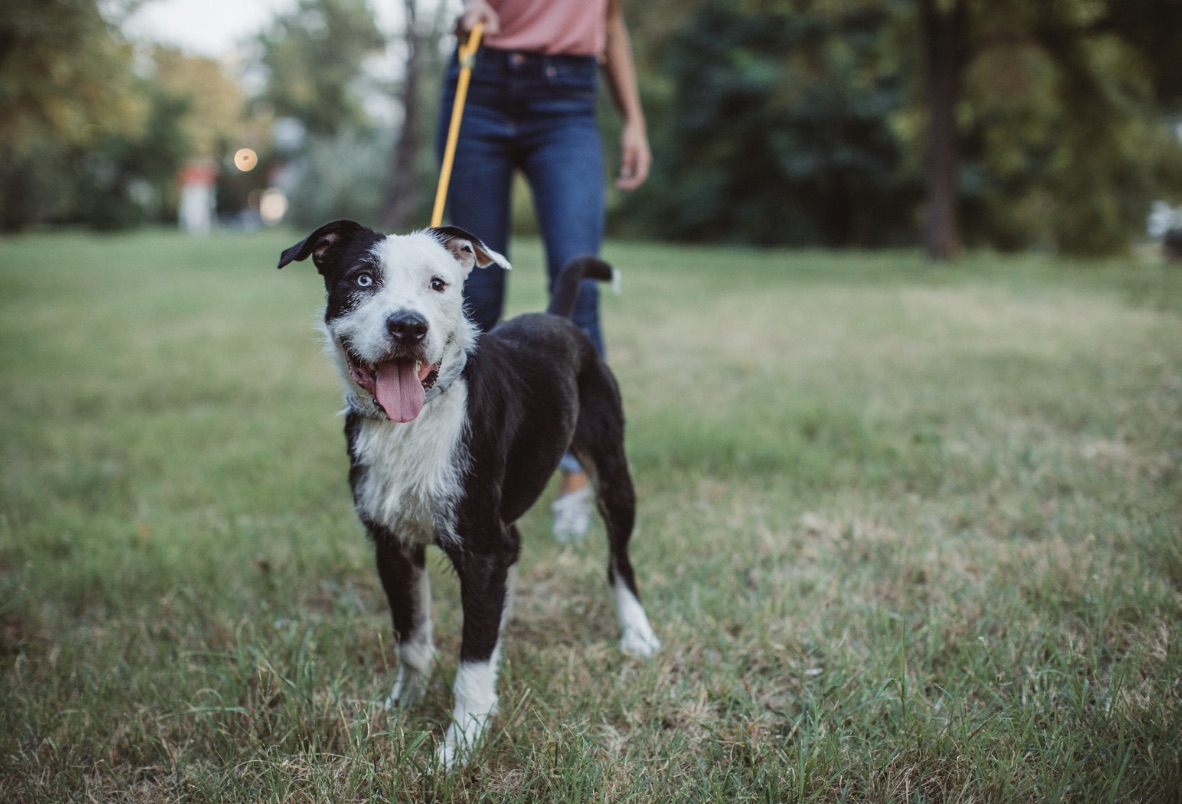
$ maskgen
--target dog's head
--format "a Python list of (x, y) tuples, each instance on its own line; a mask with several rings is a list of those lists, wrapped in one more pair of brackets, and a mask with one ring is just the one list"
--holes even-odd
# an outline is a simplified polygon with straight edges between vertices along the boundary
[(402, 423), (416, 419), (432, 389), (449, 385), (462, 372), (466, 358), (476, 341), (476, 329), (464, 314), (463, 282), (473, 268), (496, 264), (508, 269), (507, 261), (472, 235), (456, 227), (430, 228), (404, 236), (380, 234), (350, 220), (328, 223), (282, 253), (278, 267), (311, 257), (326, 285), (327, 299), (324, 322), (329, 344), (351, 394), (362, 409)]

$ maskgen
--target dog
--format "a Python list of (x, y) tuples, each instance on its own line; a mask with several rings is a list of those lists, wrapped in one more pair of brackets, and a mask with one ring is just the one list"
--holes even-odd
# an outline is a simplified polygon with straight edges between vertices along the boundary
[(452, 718), (436, 757), (443, 767), (466, 763), (497, 709), (496, 681), (502, 634), (511, 609), (521, 540), (515, 523), (541, 495), (567, 449), (573, 452), (591, 477), (609, 541), (608, 582), (613, 593), (623, 652), (646, 658), (661, 647), (641, 603), (627, 548), (635, 518), (635, 494), (624, 452), (624, 418), (617, 383), (588, 336), (569, 320), (582, 279), (610, 280), (614, 269), (594, 257), (575, 258), (560, 274), (546, 312), (522, 315), (481, 335), (465, 313), (462, 289), (469, 272), (495, 264), (509, 269), (506, 259), (457, 226), (434, 227), (405, 235), (384, 235), (347, 219), (324, 225), (281, 254), (278, 268), (311, 257), (327, 288), (324, 327), (327, 351), (341, 374), (347, 403), (345, 428), (355, 509), (375, 547), (377, 568), (390, 607), (399, 662), (387, 705), (408, 706), (424, 691), (435, 661), (425, 547), (434, 544), (450, 558), (460, 581), (463, 627)]

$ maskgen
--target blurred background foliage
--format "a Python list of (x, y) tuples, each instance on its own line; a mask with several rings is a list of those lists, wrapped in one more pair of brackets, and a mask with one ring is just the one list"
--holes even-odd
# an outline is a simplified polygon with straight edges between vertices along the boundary
[[(649, 0), (625, 3), (656, 160), (652, 181), (635, 194), (611, 194), (610, 220), (615, 235), (692, 241), (861, 248), (932, 243), (925, 221), (948, 218), (953, 246), (1091, 254), (1119, 253), (1145, 237), (1145, 220), (1153, 201), (1182, 204), (1182, 3), (1175, 0)], [(394, 229), (426, 221), (435, 181), (434, 138), (440, 72), (453, 44), (449, 31), (457, 5), (427, 0), (302, 0), (241, 49), (233, 62), (201, 58), (124, 37), (120, 22), (144, 0), (8, 0), (0, 25), (0, 229), (68, 224), (107, 230), (176, 219), (179, 170), (200, 160), (216, 167), (218, 213), (223, 222), (247, 222), (262, 190), (279, 184), (291, 202), (286, 219), (302, 227), (345, 214)], [(399, 31), (381, 31), (373, 12), (376, 2), (399, 3), (405, 23)], [(257, 169), (234, 170), (235, 153), (246, 146), (259, 155)], [(604, 100), (605, 143), (611, 162), (618, 128)], [(933, 190), (942, 170), (955, 192), (949, 201)], [(953, 121), (948, 137), (933, 123), (942, 112)], [(939, 78), (952, 90), (943, 100), (932, 89)]]

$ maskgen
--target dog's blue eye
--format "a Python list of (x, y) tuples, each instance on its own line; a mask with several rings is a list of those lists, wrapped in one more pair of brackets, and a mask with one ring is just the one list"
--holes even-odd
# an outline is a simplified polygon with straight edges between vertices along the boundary
[(372, 275), (368, 273), (360, 273), (355, 279), (356, 284), (360, 287), (369, 287), (373, 285), (374, 281)]

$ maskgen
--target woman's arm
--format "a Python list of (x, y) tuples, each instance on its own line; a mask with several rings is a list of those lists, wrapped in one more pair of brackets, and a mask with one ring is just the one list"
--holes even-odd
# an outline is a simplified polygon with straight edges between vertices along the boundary
[(625, 190), (632, 190), (643, 184), (648, 176), (652, 161), (652, 156), (648, 140), (646, 123), (640, 100), (630, 39), (623, 15), (622, 0), (608, 0), (606, 32), (605, 72), (613, 99), (623, 122), (621, 137), (621, 166), (617, 186)]

